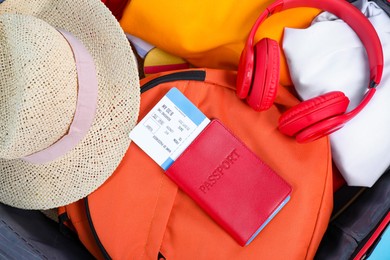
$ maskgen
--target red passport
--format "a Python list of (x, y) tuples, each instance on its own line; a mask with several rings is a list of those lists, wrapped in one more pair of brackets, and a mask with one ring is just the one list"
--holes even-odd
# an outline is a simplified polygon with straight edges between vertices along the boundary
[(289, 200), (292, 187), (250, 150), (218, 120), (212, 120), (209, 124), (167, 170), (166, 174), (187, 194), (193, 199), (221, 226), (242, 246), (248, 245)]

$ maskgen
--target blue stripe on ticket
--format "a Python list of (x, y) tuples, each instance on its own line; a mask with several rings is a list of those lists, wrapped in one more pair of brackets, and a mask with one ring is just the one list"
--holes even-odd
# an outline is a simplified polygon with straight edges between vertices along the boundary
[(202, 123), (206, 117), (197, 107), (193, 104), (176, 88), (172, 88), (166, 95), (186, 116), (198, 126)]
[(164, 170), (167, 170), (171, 165), (174, 161), (173, 159), (169, 157), (161, 166)]

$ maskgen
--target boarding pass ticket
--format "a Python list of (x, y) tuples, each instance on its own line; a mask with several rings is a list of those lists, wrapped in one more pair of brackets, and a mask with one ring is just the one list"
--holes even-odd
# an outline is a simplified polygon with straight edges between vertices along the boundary
[(208, 124), (211, 121), (189, 100), (176, 88), (172, 88), (167, 93), (151, 110), (133, 129), (129, 135), (132, 140), (158, 164), (165, 170), (170, 166), (201, 132)]

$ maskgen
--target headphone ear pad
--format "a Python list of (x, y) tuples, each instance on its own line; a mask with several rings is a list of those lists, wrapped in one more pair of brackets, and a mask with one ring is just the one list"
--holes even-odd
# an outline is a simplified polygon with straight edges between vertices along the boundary
[(294, 136), (301, 131), (317, 123), (329, 118), (345, 113), (349, 103), (349, 99), (345, 96), (343, 92), (337, 91), (333, 91), (325, 94), (302, 102), (296, 106), (289, 109), (280, 117), (279, 122), (279, 130), (283, 133), (289, 136)]
[(247, 102), (254, 110), (259, 111), (266, 110), (270, 108), (276, 98), (277, 88), (279, 84), (280, 62), (280, 51), (278, 42), (272, 39), (267, 38), (263, 38), (254, 46), (254, 69), (253, 78), (249, 94), (247, 98)]

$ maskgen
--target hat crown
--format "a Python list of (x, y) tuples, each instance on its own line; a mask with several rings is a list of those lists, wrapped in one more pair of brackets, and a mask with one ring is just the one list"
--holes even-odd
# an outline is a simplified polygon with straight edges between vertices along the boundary
[(72, 50), (65, 38), (53, 27), (42, 20), (31, 16), (14, 14), (2, 14), (0, 18), (0, 158), (9, 159), (20, 158), (44, 149), (54, 143), (67, 133), (76, 108), (77, 96), (77, 72)]

